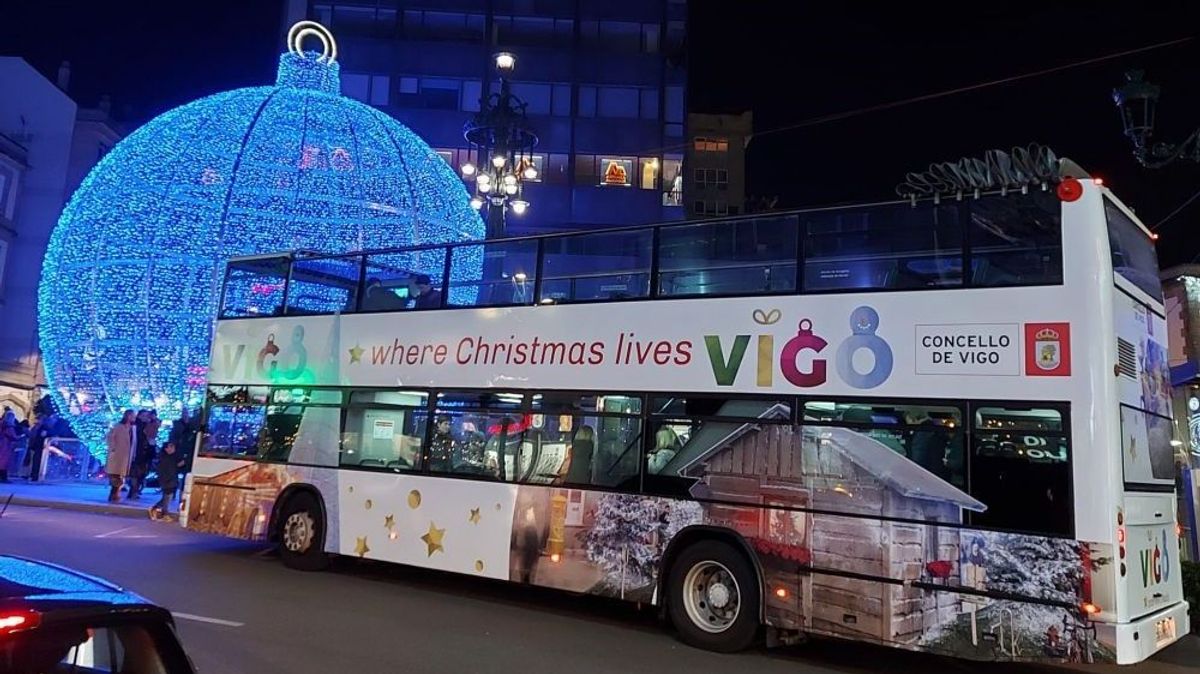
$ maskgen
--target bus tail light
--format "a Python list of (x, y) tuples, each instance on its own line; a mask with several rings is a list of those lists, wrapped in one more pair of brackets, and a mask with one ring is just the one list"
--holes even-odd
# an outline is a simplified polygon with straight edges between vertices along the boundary
[(1081, 183), (1077, 179), (1068, 177), (1062, 180), (1058, 186), (1056, 192), (1061, 201), (1068, 202), (1072, 202), (1077, 200), (1082, 196), (1083, 190)]
[(552, 562), (554, 563), (558, 563), (561, 559), (561, 557), (559, 553), (553, 553), (550, 557)]
[(4, 635), (36, 628), (40, 623), (40, 614), (34, 611), (25, 610), (27, 611), (20, 611), (0, 613), (0, 635)]
[(1102, 609), (1097, 605), (1090, 602), (1085, 602), (1079, 607), (1085, 616), (1093, 616), (1100, 613)]
[(782, 599), (787, 598), (788, 594), (787, 590), (781, 587), (777, 588), (775, 592), (776, 596)]

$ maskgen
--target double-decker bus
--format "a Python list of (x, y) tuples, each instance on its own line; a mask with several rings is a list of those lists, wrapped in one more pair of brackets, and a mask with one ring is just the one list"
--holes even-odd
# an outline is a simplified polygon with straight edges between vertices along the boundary
[(299, 252), (229, 261), (213, 341), (204, 425), (181, 519), (191, 529), (277, 543), (286, 566), (319, 570), (332, 555), (346, 555), (660, 605), (685, 643), (721, 651), (741, 650), (764, 633), (776, 643), (811, 633), (980, 659), (1138, 663), (1190, 630), (1181, 586), (1164, 313), (1152, 235), (1105, 187), (1081, 174), (1042, 188), (587, 232), (330, 255)]

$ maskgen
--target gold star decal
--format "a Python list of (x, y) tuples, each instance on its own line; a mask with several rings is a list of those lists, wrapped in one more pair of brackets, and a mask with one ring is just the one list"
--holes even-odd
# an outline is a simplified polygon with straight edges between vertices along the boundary
[(482, 560), (475, 560), (475, 570), (481, 573), (484, 569), (484, 564)]
[(350, 363), (360, 363), (362, 359), (362, 355), (366, 351), (357, 344), (355, 346), (349, 349), (350, 357)]
[(367, 536), (362, 537), (356, 537), (355, 554), (361, 558), (365, 556), (370, 550), (367, 543)]
[(481, 518), (481, 508), (480, 507), (470, 509), (469, 521), (473, 524), (478, 524)]
[(407, 499), (408, 506), (412, 509), (418, 509), (421, 503), (421, 495), (420, 491), (414, 489), (408, 494)]
[(445, 529), (440, 529), (436, 528), (435, 524), (431, 521), (428, 532), (420, 537), (427, 545), (427, 556), (431, 557), (434, 552), (441, 551), (445, 552), (442, 542), (445, 533)]
[(385, 516), (384, 527), (390, 531), (395, 525), (394, 518), (395, 517), (391, 514)]

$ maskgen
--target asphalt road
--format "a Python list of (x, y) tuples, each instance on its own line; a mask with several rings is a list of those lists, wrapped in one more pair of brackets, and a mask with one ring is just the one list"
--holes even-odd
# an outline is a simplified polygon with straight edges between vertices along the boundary
[[(113, 580), (174, 610), (185, 646), (202, 672), (319, 672), (492, 673), (550, 674), (706, 672), (778, 673), (857, 672), (955, 672), (1022, 673), (1063, 671), (1055, 668), (974, 663), (843, 642), (816, 640), (797, 646), (732, 655), (714, 654), (679, 645), (651, 611), (605, 600), (521, 588), (503, 583), (353, 560), (340, 560), (330, 572), (305, 573), (288, 570), (260, 546), (184, 531), (176, 525), (77, 512), (12, 506), (0, 520), (0, 551), (53, 561)], [(1132, 668), (1092, 667), (1088, 671), (1148, 674), (1200, 674), (1200, 639), (1190, 637), (1146, 663)]]

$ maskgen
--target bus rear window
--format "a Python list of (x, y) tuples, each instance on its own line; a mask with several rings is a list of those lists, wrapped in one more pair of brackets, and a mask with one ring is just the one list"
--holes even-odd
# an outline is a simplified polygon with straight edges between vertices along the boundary
[(1154, 243), (1138, 225), (1119, 208), (1109, 200), (1105, 199), (1105, 211), (1114, 272), (1140, 289), (1157, 301), (1162, 302), (1162, 291)]

